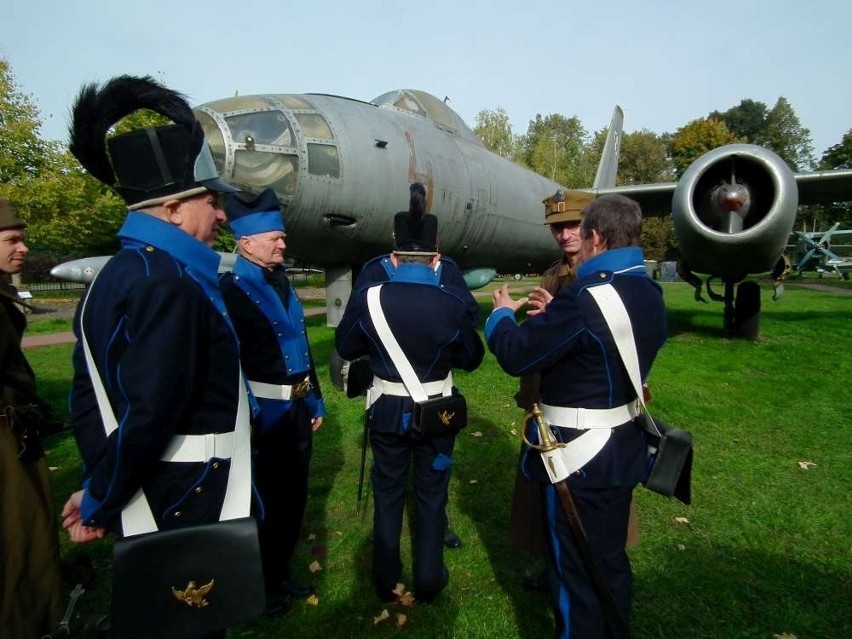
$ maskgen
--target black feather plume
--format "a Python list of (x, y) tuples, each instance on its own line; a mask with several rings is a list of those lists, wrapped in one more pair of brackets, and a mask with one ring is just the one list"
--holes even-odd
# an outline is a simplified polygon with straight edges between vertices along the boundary
[(116, 180), (106, 149), (106, 136), (110, 129), (124, 117), (140, 109), (148, 109), (169, 118), (176, 124), (185, 126), (191, 131), (196, 125), (195, 117), (190, 106), (183, 95), (162, 85), (149, 76), (141, 77), (123, 75), (110, 80), (99, 88), (95, 83), (83, 86), (72, 107), (69, 150), (94, 177), (106, 184), (113, 185)]
[(425, 188), (420, 182), (416, 182), (411, 185), (410, 190), (409, 215), (410, 223), (413, 229), (420, 229), (422, 225), (422, 220), (425, 213)]

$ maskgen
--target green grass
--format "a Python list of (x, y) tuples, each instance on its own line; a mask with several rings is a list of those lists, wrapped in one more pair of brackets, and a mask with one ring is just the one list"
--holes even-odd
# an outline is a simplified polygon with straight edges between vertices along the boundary
[[(847, 389), (852, 376), (852, 297), (789, 287), (782, 301), (773, 304), (765, 286), (761, 338), (755, 342), (723, 340), (721, 306), (694, 304), (691, 289), (683, 284), (663, 284), (669, 311), (670, 339), (657, 360), (650, 381), (654, 416), (694, 432), (696, 454), (691, 507), (637, 489), (641, 542), (631, 553), (635, 576), (633, 626), (635, 638), (768, 638), (785, 633), (804, 639), (852, 637), (852, 517), (849, 498), (852, 482)], [(449, 587), (435, 605), (389, 606), (392, 618), (374, 627), (373, 619), (384, 607), (374, 598), (369, 579), (369, 515), (355, 516), (362, 419), (362, 401), (345, 399), (328, 382), (323, 385), (329, 416), (316, 436), (305, 535), (294, 564), (297, 578), (318, 584), (318, 606), (297, 602), (287, 616), (230, 630), (229, 637), (376, 637), (512, 639), (553, 635), (548, 600), (521, 590), (521, 578), (540, 566), (508, 542), (507, 527), (521, 415), (511, 398), (518, 382), (502, 373), (490, 353), (478, 372), (454, 376), (469, 400), (470, 425), (458, 436), (449, 505), (450, 523), (463, 539), (464, 548), (444, 553), (451, 576)], [(45, 396), (62, 415), (70, 379), (70, 345), (27, 350)], [(83, 611), (107, 610), (110, 557), (109, 541), (74, 547), (62, 535), (63, 557), (77, 568), (92, 562), (99, 579), (80, 604)], [(72, 437), (64, 432), (46, 442), (59, 505), (78, 484), (81, 470)], [(320, 317), (307, 320), (321, 380), (328, 380), (327, 364), (333, 348), (333, 332)], [(323, 569), (312, 576), (306, 567), (316, 559)], [(408, 616), (402, 629), (394, 626), (396, 613)], [(410, 585), (408, 546), (403, 581)], [(799, 465), (803, 460), (816, 464), (805, 471)], [(484, 315), (491, 303), (481, 300)]]

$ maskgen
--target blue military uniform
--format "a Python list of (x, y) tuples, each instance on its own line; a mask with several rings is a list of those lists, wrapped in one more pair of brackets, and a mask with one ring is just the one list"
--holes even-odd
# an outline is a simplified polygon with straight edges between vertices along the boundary
[[(306, 594), (303, 586), (296, 586), (290, 580), (290, 562), (298, 540), (308, 496), (308, 479), (313, 437), (312, 420), (325, 416), (325, 409), (308, 342), (302, 305), (281, 264), (260, 265), (240, 254), (232, 272), (221, 278), (221, 290), (239, 338), (241, 363), (259, 408), (255, 421), (254, 453), (256, 485), (264, 506), (259, 531), (265, 581), (269, 594)], [(259, 243), (265, 234), (274, 232), (281, 235), (269, 245), (284, 239), (284, 226), (279, 200), (272, 189), (267, 189), (249, 202), (231, 195), (226, 206), (231, 227), (238, 238), (257, 236)], [(283, 244), (279, 259), (283, 259)]]
[[(75, 435), (85, 466), (85, 492), (81, 512), (86, 526), (107, 527), (120, 534), (119, 514), (138, 489), (143, 487), (158, 527), (163, 530), (218, 520), (230, 469), (230, 460), (216, 457), (196, 462), (167, 462), (160, 459), (174, 435), (197, 435), (234, 432), (239, 395), (243, 384), (240, 374), (237, 342), (217, 285), (218, 254), (183, 231), (150, 215), (131, 212), (119, 233), (123, 248), (108, 262), (88, 291), (83, 329), (120, 426), (107, 438), (80, 343), (74, 352), (74, 379), (70, 405)], [(74, 331), (81, 338), (79, 308)]]
[[(428, 599), (437, 595), (447, 582), (443, 560), (444, 517), (455, 436), (420, 438), (411, 429), (413, 402), (410, 397), (381, 394), (367, 410), (373, 459), (372, 480), (375, 503), (373, 577), (379, 597), (387, 600), (401, 576), (400, 538), (409, 464), (413, 456), (417, 502), (417, 525), (413, 549), (414, 585), (418, 599)], [(401, 264), (381, 290), (381, 303), (389, 326), (422, 383), (444, 381), (455, 367), (473, 371), (482, 361), (484, 349), (464, 300), (441, 287), (430, 267), (414, 264)], [(350, 360), (369, 354), (372, 371), (378, 380), (400, 383), (402, 379), (381, 345), (367, 307), (367, 290), (354, 291), (337, 331), (336, 346), (341, 356)], [(368, 397), (377, 397), (372, 389)]]
[[(641, 249), (632, 247), (606, 251), (579, 266), (577, 279), (559, 292), (544, 312), (517, 326), (510, 308), (496, 309), (486, 322), (485, 333), (488, 345), (505, 371), (513, 375), (541, 372), (541, 404), (554, 408), (557, 415), (560, 408), (609, 409), (634, 405), (636, 396), (611, 333), (600, 310), (587, 289), (607, 282), (613, 285), (630, 315), (642, 377), (646, 377), (657, 353), (666, 339), (666, 323), (661, 288), (646, 276)], [(646, 440), (640, 423), (628, 419), (614, 428), (600, 451), (567, 479), (590, 543), (624, 618), (629, 620), (632, 577), (625, 547), (629, 506), (633, 487), (647, 477)], [(524, 465), (529, 474), (543, 482), (549, 531), (551, 585), (558, 637), (612, 637), (616, 631), (603, 612), (575, 545), (553, 485), (549, 483), (537, 452), (527, 450)], [(568, 444), (588, 432), (575, 426), (553, 428), (557, 437)], [(555, 426), (566, 426), (550, 419)]]
[(441, 592), (449, 578), (443, 559), (447, 495), (455, 435), (423, 437), (412, 428), (414, 403), (387, 348), (375, 325), (367, 300), (375, 291), (388, 328), (402, 353), (417, 379), (427, 397), (453, 394), (451, 369), (475, 370), (483, 360), (484, 348), (477, 331), (478, 308), (454, 264), (449, 260), (431, 265), (437, 252), (437, 219), (426, 212), (426, 189), (420, 182), (410, 185), (410, 207), (394, 217), (395, 256), (402, 260), (395, 269), (389, 257), (383, 256), (365, 265), (336, 332), (336, 349), (343, 358), (354, 360), (367, 354), (374, 378), (367, 395), (367, 423), (373, 455), (372, 481), (374, 497), (373, 556), (372, 574), (377, 594), (384, 601), (394, 600), (394, 588), (401, 578), (400, 538), (409, 467), (413, 459), (417, 514), (417, 523), (413, 541), (413, 573), (415, 594), (419, 600), (431, 600)]

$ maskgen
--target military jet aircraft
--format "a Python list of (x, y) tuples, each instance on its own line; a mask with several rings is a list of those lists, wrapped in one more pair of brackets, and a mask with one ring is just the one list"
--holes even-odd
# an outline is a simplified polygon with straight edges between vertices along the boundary
[[(427, 187), (427, 209), (440, 219), (440, 250), (458, 262), (470, 287), (485, 285), (496, 273), (541, 272), (558, 257), (558, 249), (543, 227), (542, 199), (564, 187), (490, 152), (447, 103), (419, 90), (404, 89), (387, 92), (368, 102), (326, 94), (269, 94), (231, 97), (199, 105), (195, 111), (203, 127), (221, 175), (230, 182), (252, 192), (272, 186), (287, 209), (288, 255), (326, 270), (327, 322), (336, 326), (349, 296), (354, 271), (367, 260), (392, 248), (392, 215), (407, 208), (408, 186), (417, 180)], [(687, 268), (725, 281), (725, 332), (736, 333), (735, 286), (749, 274), (773, 270), (782, 254), (794, 222), (797, 204), (837, 201), (852, 198), (852, 170), (796, 175), (772, 152), (753, 145), (731, 145), (710, 151), (692, 164), (678, 183), (615, 187), (615, 177), (621, 128), (621, 110), (617, 107), (595, 183), (589, 190), (599, 193), (622, 193), (639, 201), (646, 215), (671, 215)]]

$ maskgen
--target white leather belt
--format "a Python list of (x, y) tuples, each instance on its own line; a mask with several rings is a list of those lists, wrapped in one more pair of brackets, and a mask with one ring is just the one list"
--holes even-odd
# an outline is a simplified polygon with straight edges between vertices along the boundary
[(227, 433), (196, 435), (180, 435), (174, 436), (161, 457), (161, 461), (168, 462), (208, 462), (211, 458), (230, 459), (234, 448), (234, 432)]
[(311, 385), (309, 377), (305, 377), (303, 381), (293, 385), (285, 385), (273, 384), (249, 380), (248, 384), (253, 394), (256, 398), (290, 401), (304, 398), (311, 389)]
[[(403, 397), (409, 397), (410, 394), (403, 383), (399, 382), (393, 382), (374, 376), (371, 387), (367, 393), (367, 409), (382, 395), (387, 395)], [(440, 395), (447, 395), (451, 394), (453, 385), (452, 372), (445, 379), (429, 382), (420, 383), (427, 396)]]
[(595, 429), (610, 429), (633, 420), (638, 414), (636, 401), (624, 405), (608, 409), (597, 409), (565, 407), (542, 404), (541, 408), (545, 419), (551, 425), (580, 430)]

